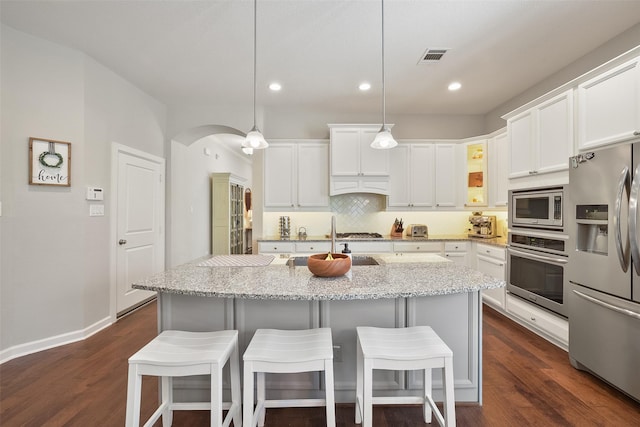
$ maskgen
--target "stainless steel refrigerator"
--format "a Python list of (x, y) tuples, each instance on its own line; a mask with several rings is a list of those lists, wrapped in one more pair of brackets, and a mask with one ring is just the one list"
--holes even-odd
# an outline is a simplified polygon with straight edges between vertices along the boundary
[(569, 354), (572, 365), (579, 369), (587, 370), (640, 401), (640, 265), (638, 200), (640, 189), (640, 143), (617, 146), (579, 155), (571, 158), (568, 190), (566, 195), (568, 204), (569, 261), (565, 278), (565, 294), (568, 300), (569, 338)]

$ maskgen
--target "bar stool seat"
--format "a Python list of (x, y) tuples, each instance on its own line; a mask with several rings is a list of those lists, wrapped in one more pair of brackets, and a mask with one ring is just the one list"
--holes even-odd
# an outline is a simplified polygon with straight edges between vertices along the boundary
[[(305, 407), (326, 406), (326, 418), (327, 426), (335, 427), (335, 408), (333, 366), (333, 348), (330, 328), (316, 328), (318, 329), (299, 330), (257, 329), (243, 356), (244, 362), (244, 385), (243, 420), (245, 427), (264, 426), (266, 412), (266, 408), (281, 407)], [(266, 400), (266, 394), (265, 373), (288, 373), (307, 372), (324, 371), (325, 387), (325, 399), (298, 399)], [(256, 404), (254, 412), (254, 374), (256, 374)]]
[[(142, 375), (161, 376), (162, 401), (159, 407), (144, 425), (151, 426), (162, 414), (163, 426), (171, 426), (174, 410), (211, 410), (211, 427), (230, 426), (232, 419), (235, 427), (241, 427), (241, 399), (238, 342), (238, 331), (232, 330), (209, 332), (192, 332), (169, 330), (162, 332), (145, 346), (129, 358), (128, 384), (126, 414), (126, 427), (138, 427), (140, 423), (140, 411)], [(193, 375), (211, 375), (211, 402), (181, 403), (173, 402), (172, 378)], [(228, 361), (230, 366), (231, 403), (223, 403), (223, 368)], [(223, 409), (229, 410), (223, 422)]]
[[(404, 328), (357, 327), (357, 374), (355, 416), (356, 425), (362, 423), (364, 427), (372, 427), (372, 404), (422, 404), (424, 421), (430, 424), (433, 412), (441, 427), (455, 427), (455, 408), (453, 370), (453, 353), (430, 326), (416, 326)], [(424, 388), (421, 396), (373, 397), (373, 369), (392, 370), (424, 370)], [(433, 368), (443, 368), (444, 418), (432, 399), (431, 380), (431, 372)]]

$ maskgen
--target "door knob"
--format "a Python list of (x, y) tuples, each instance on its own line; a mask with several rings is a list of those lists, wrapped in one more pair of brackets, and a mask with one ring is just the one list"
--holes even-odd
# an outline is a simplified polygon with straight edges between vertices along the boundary
[(125, 245), (127, 242), (128, 241), (124, 239), (120, 239), (118, 243), (120, 245)]

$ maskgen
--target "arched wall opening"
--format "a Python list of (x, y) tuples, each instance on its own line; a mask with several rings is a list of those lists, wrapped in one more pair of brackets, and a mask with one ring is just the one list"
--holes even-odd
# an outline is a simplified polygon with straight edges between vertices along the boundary
[(167, 267), (173, 267), (207, 255), (211, 254), (211, 194), (210, 173), (230, 173), (239, 178), (244, 188), (252, 188), (253, 178), (253, 166), (252, 157), (242, 153), (241, 146), (245, 133), (229, 126), (211, 124), (194, 127), (181, 132), (170, 140), (169, 155), (167, 161), (167, 246), (166, 250), (167, 260)]

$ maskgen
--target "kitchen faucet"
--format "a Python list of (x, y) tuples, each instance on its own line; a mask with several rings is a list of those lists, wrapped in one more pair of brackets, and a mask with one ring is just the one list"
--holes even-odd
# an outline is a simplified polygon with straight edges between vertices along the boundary
[(334, 214), (331, 219), (331, 253), (335, 253), (336, 239), (336, 218)]

